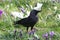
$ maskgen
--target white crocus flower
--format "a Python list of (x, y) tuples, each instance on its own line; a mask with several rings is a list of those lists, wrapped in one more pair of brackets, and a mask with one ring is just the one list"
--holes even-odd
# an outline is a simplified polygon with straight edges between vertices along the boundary
[(40, 11), (43, 4), (41, 3), (37, 3), (37, 7), (34, 7), (34, 10)]
[(9, 5), (7, 5), (7, 8), (9, 8)]
[(15, 12), (11, 12), (11, 15), (16, 18), (18, 17), (19, 18), (23, 18), (23, 14), (24, 15), (21, 11), (21, 13), (19, 12), (13, 11)]
[(54, 9), (57, 10), (57, 6), (55, 6)]
[(11, 11), (11, 15), (15, 18), (17, 18), (17, 17), (22, 19), (28, 17), (30, 14), (29, 10), (28, 12), (27, 10), (27, 15), (24, 16), (24, 13), (20, 12), (13, 11), (12, 13)]
[(58, 14), (58, 18), (60, 19), (60, 14)]

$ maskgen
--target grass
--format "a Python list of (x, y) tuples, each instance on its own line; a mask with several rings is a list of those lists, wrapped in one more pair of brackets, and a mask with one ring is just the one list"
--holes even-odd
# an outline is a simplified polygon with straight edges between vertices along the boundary
[[(4, 10), (4, 14), (2, 15), (2, 18), (0, 18), (0, 40), (28, 40), (29, 36), (28, 33), (26, 33), (26, 28), (21, 25), (19, 25), (19, 27), (17, 26), (16, 28), (13, 24), (14, 19), (12, 19), (12, 17), (10, 16), (10, 13), (11, 11), (19, 11), (16, 5), (16, 4), (12, 3), (12, 5), (10, 3), (8, 4), (7, 3), (9, 3), (7, 2), (6, 4), (4, 3), (3, 5), (0, 6), (0, 8)], [(53, 8), (54, 6), (53, 6), (53, 3), (49, 3), (49, 2), (43, 2), (44, 5), (43, 6), (42, 10), (43, 10), (40, 14), (38, 14), (39, 20), (36, 25), (34, 26), (38, 30), (35, 32), (39, 36), (40, 40), (46, 40), (42, 36), (43, 34), (45, 34), (45, 33), (49, 33), (50, 31), (54, 31), (55, 32), (55, 35), (52, 40), (60, 40), (60, 31), (59, 31), (60, 30), (60, 20), (58, 21), (58, 19), (56, 19), (56, 16), (54, 16), (54, 14), (55, 12), (54, 12), (54, 8)], [(60, 9), (60, 4), (59, 3), (55, 3), (55, 6), (57, 6), (59, 8), (56, 10), (57, 11), (57, 13), (60, 13), (59, 10)], [(21, 29), (23, 30), (23, 38), (20, 38), (19, 34), (20, 34), (20, 31)], [(16, 36), (14, 32), (15, 31), (15, 29), (18, 31), (16, 32)], [(8, 8), (6, 8), (7, 7), (7, 5), (9, 5), (9, 7)], [(47, 9), (50, 8), (51, 10)], [(6, 16), (4, 15), (6, 13)], [(34, 36), (31, 36), (30, 38)], [(47, 19), (46, 17), (48, 17)], [(28, 8), (27, 9), (29, 10)], [(50, 37), (49, 40), (50, 40)], [(22, 4), (21, 4), (23, 6)], [(14, 5), (12, 6), (12, 5)], [(50, 14), (50, 13), (52, 13)], [(33, 5), (33, 4), (32, 4)], [(25, 6), (24, 6), (25, 7)], [(56, 14), (57, 15), (57, 14)]]

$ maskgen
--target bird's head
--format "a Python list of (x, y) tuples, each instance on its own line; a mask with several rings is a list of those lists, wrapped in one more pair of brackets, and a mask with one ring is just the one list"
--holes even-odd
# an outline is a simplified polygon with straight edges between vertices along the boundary
[(34, 7), (34, 10), (38, 11), (39, 12), (40, 12), (43, 4), (41, 3), (37, 3), (36, 7)]

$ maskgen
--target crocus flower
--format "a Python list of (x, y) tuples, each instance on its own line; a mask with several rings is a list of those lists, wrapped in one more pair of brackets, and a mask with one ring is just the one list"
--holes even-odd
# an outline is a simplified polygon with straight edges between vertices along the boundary
[(2, 16), (3, 11), (1, 9), (0, 12), (0, 16)]
[(48, 40), (48, 33), (44, 33), (46, 34), (43, 34), (43, 37), (46, 39), (44, 40)]
[(52, 32), (49, 32), (50, 37), (53, 37), (55, 33), (53, 32), (55, 31), (50, 31)]
[(60, 19), (60, 14), (56, 15), (58, 16), (58, 19)]
[(50, 39), (51, 40), (52, 40), (53, 37), (55, 33), (53, 32), (55, 31), (51, 31), (50, 33), (49, 31)]
[(36, 30), (34, 27), (32, 30), (35, 34)]
[(10, 13), (12, 14), (11, 15), (16, 19), (17, 17), (22, 19), (23, 17), (24, 19), (23, 15), (25, 15), (21, 12), (14, 11)]
[(35, 32), (30, 31), (28, 32), (29, 36)]
[(54, 9), (57, 10), (57, 6), (55, 6)]
[(32, 28), (34, 29), (28, 32), (29, 36), (32, 35), (34, 35), (35, 31), (36, 32), (35, 28)]
[(23, 13), (25, 13), (25, 12), (24, 8), (20, 8)]
[(37, 3), (37, 5), (38, 6), (34, 7), (34, 10), (42, 11), (41, 10), (43, 4), (41, 3)]

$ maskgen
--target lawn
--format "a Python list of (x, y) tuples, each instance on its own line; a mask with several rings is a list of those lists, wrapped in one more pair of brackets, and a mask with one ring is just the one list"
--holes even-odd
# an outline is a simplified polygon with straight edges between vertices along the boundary
[[(60, 40), (60, 15), (59, 17), (60, 13), (60, 3), (56, 2), (53, 2), (48, 0), (44, 1), (45, 0), (41, 1), (43, 0), (35, 0), (37, 1), (33, 0), (23, 0), (25, 1), (21, 0), (16, 1), (18, 0), (9, 0), (11, 1), (7, 0), (3, 1), (1, 0), (0, 3), (0, 11), (2, 11), (2, 14), (0, 14), (0, 40)], [(34, 25), (35, 31), (26, 33), (26, 28), (21, 25), (16, 26), (16, 28), (13, 24), (15, 23), (13, 22), (21, 19), (19, 18), (14, 18), (12, 15), (11, 17), (11, 12), (15, 12), (13, 11), (17, 12), (21, 12), (20, 8), (19, 10), (20, 7), (24, 8), (25, 11), (26, 9), (25, 13), (23, 12), (25, 18), (25, 15), (27, 15), (27, 12), (31, 11), (33, 7), (34, 7), (37, 2), (42, 3), (43, 3), (42, 10), (38, 15), (39, 20), (38, 21), (35, 25), (35, 27)], [(29, 19), (29, 21), (30, 21), (30, 20)]]

